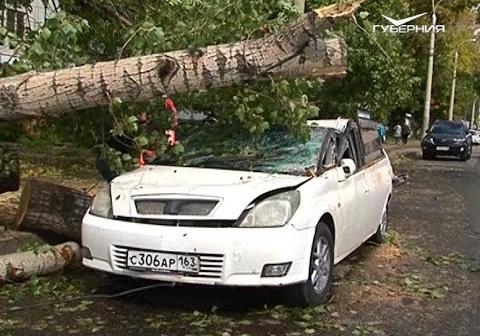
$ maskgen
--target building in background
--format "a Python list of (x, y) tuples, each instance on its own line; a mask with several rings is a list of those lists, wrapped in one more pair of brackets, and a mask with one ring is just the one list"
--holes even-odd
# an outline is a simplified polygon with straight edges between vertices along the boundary
[[(0, 21), (3, 27), (15, 34), (20, 38), (24, 37), (27, 31), (31, 30), (35, 30), (43, 26), (47, 18), (51, 17), (58, 9), (58, 0), (32, 0), (31, 5), (27, 8), (20, 5), (13, 4), (10, 2), (8, 3), (4, 0), (0, 0)], [(8, 61), (12, 58), (13, 51), (9, 46), (0, 41), (0, 64)]]

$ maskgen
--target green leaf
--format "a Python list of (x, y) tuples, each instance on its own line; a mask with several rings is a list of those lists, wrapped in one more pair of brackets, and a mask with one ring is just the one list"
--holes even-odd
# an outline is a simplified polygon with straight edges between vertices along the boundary
[(145, 136), (141, 136), (137, 138), (137, 143), (142, 147), (148, 145), (149, 141), (148, 140)]
[(370, 14), (370, 13), (365, 11), (361, 11), (359, 14), (359, 17), (362, 19), (366, 19)]
[(63, 11), (61, 11), (57, 13), (55, 17), (56, 20), (61, 21), (65, 19), (66, 17), (66, 13)]
[(289, 108), (291, 112), (295, 112), (295, 110), (296, 106), (294, 102), (290, 101), (289, 104)]
[(41, 34), (42, 38), (46, 40), (49, 39), (52, 34), (51, 30), (47, 27), (45, 27), (41, 30)]
[(263, 123), (262, 121), (261, 127), (260, 127), (262, 131), (264, 131), (270, 129), (270, 125), (269, 122), (265, 121)]
[(433, 298), (440, 299), (444, 298), (445, 296), (444, 294), (437, 290), (433, 290), (431, 293), (431, 295)]
[[(174, 149), (174, 153), (177, 155), (181, 154), (185, 151), (183, 145), (179, 144), (178, 144), (176, 145), (175, 145)], [(214, 306), (215, 307), (214, 305), (212, 308), (212, 310)]]

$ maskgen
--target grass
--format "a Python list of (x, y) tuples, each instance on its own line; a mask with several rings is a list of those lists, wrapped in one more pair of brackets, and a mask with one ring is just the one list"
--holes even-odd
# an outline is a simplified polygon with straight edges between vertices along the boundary
[(47, 277), (40, 277), (34, 276), (25, 282), (21, 283), (5, 284), (0, 287), (0, 302), (5, 301), (9, 303), (17, 303), (25, 300), (29, 298), (50, 299), (69, 298), (80, 294), (82, 285), (80, 281), (75, 279), (73, 274), (68, 271)]

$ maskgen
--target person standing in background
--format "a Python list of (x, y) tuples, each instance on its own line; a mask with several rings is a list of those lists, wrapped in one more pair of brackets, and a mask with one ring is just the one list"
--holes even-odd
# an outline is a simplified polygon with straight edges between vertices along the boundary
[(401, 125), (397, 123), (394, 128), (393, 131), (393, 135), (395, 140), (395, 144), (399, 144), (401, 140), (402, 136), (402, 127)]
[(402, 139), (404, 145), (408, 143), (408, 139), (411, 134), (411, 129), (409, 125), (405, 122), (402, 127), (401, 129), (401, 133)]
[(379, 123), (377, 130), (378, 132), (381, 143), (385, 143), (386, 139), (386, 131), (385, 127), (383, 123)]

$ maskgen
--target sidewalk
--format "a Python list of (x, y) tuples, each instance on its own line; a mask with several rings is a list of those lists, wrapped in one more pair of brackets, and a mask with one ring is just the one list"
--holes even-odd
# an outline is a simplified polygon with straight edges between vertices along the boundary
[(398, 159), (402, 156), (410, 154), (420, 153), (421, 152), (420, 141), (418, 140), (414, 140), (409, 142), (405, 145), (401, 144), (386, 144), (384, 147), (387, 152), (389, 156), (391, 161), (393, 162)]

